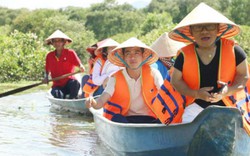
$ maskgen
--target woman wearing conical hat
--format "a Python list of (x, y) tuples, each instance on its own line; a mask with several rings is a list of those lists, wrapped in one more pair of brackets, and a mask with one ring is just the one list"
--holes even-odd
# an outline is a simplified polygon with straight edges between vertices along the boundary
[(157, 52), (159, 58), (158, 61), (152, 64), (151, 67), (155, 68), (159, 70), (163, 78), (163, 79), (167, 79), (170, 80), (169, 69), (173, 66), (174, 62), (174, 58), (176, 55), (178, 50), (184, 46), (186, 45), (182, 42), (180, 42), (170, 39), (167, 32), (165, 32), (157, 39), (156, 40), (151, 46), (152, 49)]
[(90, 72), (94, 65), (94, 61), (96, 57), (96, 55), (94, 53), (97, 48), (97, 44), (93, 44), (95, 45), (92, 45), (86, 48), (86, 50), (90, 55), (88, 61), (89, 68), (89, 72)]
[(89, 54), (88, 63), (88, 74), (87, 74), (83, 76), (81, 81), (82, 81), (81, 83), (82, 93), (81, 97), (84, 98), (85, 96), (85, 91), (84, 93), (83, 87), (88, 80), (89, 80), (90, 76), (91, 75), (93, 71), (93, 67), (96, 59), (97, 59), (97, 57), (94, 53), (97, 48), (97, 43), (96, 43), (92, 45), (87, 47), (86, 50)]
[[(183, 122), (191, 122), (195, 116), (205, 108), (211, 105), (228, 106), (234, 106), (238, 104), (239, 100), (243, 100), (242, 102), (246, 104), (245, 100), (236, 98), (241, 96), (235, 97), (235, 93), (244, 92), (244, 88), (249, 76), (248, 71), (246, 55), (243, 49), (232, 40), (228, 39), (240, 33), (240, 27), (218, 12), (204, 3), (201, 3), (188, 14), (169, 34), (169, 37), (177, 41), (187, 42), (191, 42), (190, 44), (180, 50), (174, 65), (174, 69), (171, 81), (176, 90), (182, 94), (187, 96), (188, 103), (183, 116)], [(249, 122), (249, 116), (247, 115), (248, 120)]]
[(83, 97), (87, 97), (91, 95), (91, 94), (95, 96), (95, 95), (99, 95), (102, 93), (103, 89), (103, 85), (105, 81), (106, 80), (114, 73), (119, 70), (121, 68), (111, 63), (107, 60), (107, 56), (109, 52), (119, 45), (119, 43), (114, 40), (110, 38), (108, 38), (106, 39), (101, 41), (97, 43), (97, 47), (94, 51), (94, 54), (96, 57), (93, 62), (93, 68), (91, 69), (89, 78), (87, 82), (86, 83), (82, 83), (84, 84), (83, 89)]
[[(64, 48), (65, 45), (71, 43), (72, 39), (59, 30), (56, 30), (53, 34), (48, 37), (45, 41), (47, 45), (52, 45), (55, 49), (55, 50), (48, 53), (46, 57), (45, 72), (46, 72), (45, 77), (43, 81), (44, 83), (48, 83), (48, 75), (50, 74), (52, 78), (58, 77), (63, 75), (65, 74), (72, 73), (75, 71), (75, 67), (81, 68), (80, 69), (83, 73), (85, 69), (77, 55), (75, 51), (73, 50)], [(80, 83), (76, 80), (74, 76), (69, 76), (69, 77), (55, 81), (53, 81), (53, 83), (51, 93), (55, 98), (65, 98), (65, 94), (69, 94), (69, 98), (72, 99), (77, 98), (79, 89), (80, 87)]]
[(103, 107), (104, 109), (104, 116), (112, 121), (128, 123), (146, 123), (159, 122), (159, 121), (153, 111), (151, 102), (158, 92), (163, 82), (163, 80), (158, 70), (151, 68), (149, 65), (157, 61), (158, 57), (156, 53), (149, 47), (136, 38), (130, 38), (115, 48), (112, 52), (108, 54), (108, 58), (110, 62), (118, 66), (125, 68), (117, 72), (110, 78), (104, 91), (100, 97), (97, 101), (90, 97), (86, 102), (87, 107), (92, 107), (96, 109)]

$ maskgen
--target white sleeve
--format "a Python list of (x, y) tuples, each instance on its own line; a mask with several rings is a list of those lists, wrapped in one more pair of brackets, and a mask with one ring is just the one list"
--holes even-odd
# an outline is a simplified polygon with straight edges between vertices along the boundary
[(104, 70), (105, 74), (107, 74), (109, 77), (121, 69), (122, 69), (122, 68), (113, 64), (109, 62), (108, 61), (106, 70)]
[(102, 83), (99, 78), (101, 73), (102, 63), (102, 62), (99, 58), (94, 65), (93, 69), (92, 78), (94, 84), (99, 86), (102, 85), (103, 80)]
[(160, 72), (156, 69), (155, 68), (151, 68), (154, 79), (154, 82), (158, 90), (160, 90), (160, 88), (163, 83), (164, 82)]
[(112, 98), (113, 95), (115, 90), (115, 86), (116, 80), (114, 77), (110, 77), (107, 83), (107, 85), (103, 92), (104, 92), (108, 93)]
[(93, 80), (94, 84), (99, 85), (99, 86), (103, 84), (104, 80), (109, 77), (120, 69), (119, 67), (111, 63), (107, 60), (104, 65), (101, 72), (98, 76), (94, 78), (94, 77), (93, 75)]

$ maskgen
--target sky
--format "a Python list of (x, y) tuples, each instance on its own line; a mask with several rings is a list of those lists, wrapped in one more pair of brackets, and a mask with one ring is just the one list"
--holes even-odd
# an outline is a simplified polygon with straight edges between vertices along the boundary
[[(0, 0), (0, 7), (6, 7), (11, 9), (15, 9), (26, 8), (31, 10), (43, 8), (55, 9), (64, 8), (68, 6), (82, 7), (87, 8), (85, 7), (90, 7), (90, 5), (96, 3), (100, 3), (104, 1), (105, 0)], [(152, 0), (116, 0), (119, 4), (128, 3), (132, 5), (136, 8), (142, 8), (148, 5), (151, 1)]]

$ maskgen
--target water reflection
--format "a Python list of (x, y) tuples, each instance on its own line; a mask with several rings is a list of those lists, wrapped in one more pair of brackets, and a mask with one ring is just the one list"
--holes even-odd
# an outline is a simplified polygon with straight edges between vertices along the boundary
[(52, 109), (48, 100), (46, 99), (45, 92), (40, 92), (36, 93), (17, 96), (11, 96), (0, 98), (0, 155), (8, 156), (17, 155), (29, 155), (68, 156), (68, 155), (72, 156), (85, 155), (96, 156), (111, 155), (110, 151), (104, 147), (98, 138), (94, 129), (94, 125), (92, 117), (87, 117), (80, 114), (67, 112), (59, 112)]

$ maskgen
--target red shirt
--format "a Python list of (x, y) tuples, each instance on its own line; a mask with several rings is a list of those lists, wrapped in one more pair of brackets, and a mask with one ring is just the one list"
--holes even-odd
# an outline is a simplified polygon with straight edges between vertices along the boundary
[[(49, 52), (46, 57), (46, 62), (45, 69), (47, 73), (50, 73), (52, 78), (58, 77), (63, 75), (66, 74), (74, 72), (74, 68), (77, 66), (80, 66), (81, 62), (74, 50), (67, 49), (63, 49), (61, 56), (58, 59), (55, 51)], [(69, 76), (69, 77), (55, 81), (53, 81), (53, 86), (51, 87), (55, 87), (57, 86), (61, 87), (65, 86), (68, 80), (71, 79), (75, 79), (74, 76)]]

